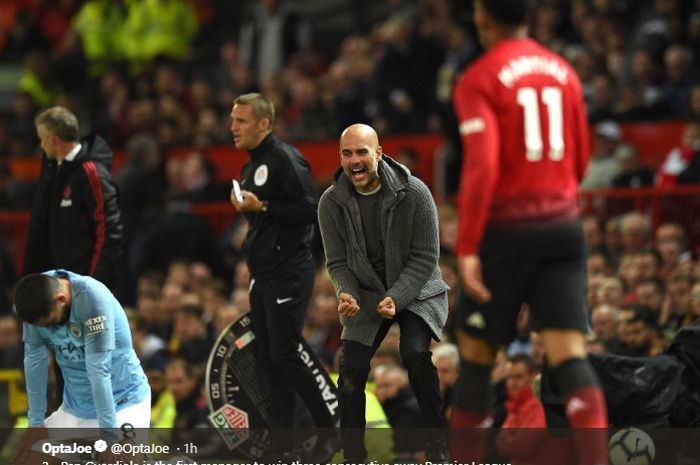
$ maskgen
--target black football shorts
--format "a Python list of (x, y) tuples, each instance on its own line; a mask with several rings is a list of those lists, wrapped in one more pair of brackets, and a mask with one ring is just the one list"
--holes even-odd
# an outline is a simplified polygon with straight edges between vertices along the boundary
[(454, 326), (463, 329), (469, 334), (497, 345), (507, 345), (515, 339), (517, 316), (523, 302), (530, 304), (530, 330), (555, 329), (573, 329), (585, 332), (589, 329), (586, 305), (586, 259), (585, 244), (580, 221), (562, 223), (549, 223), (492, 227), (487, 228), (479, 252), (482, 263), (482, 272), (485, 284), (492, 292), (492, 300), (482, 306), (464, 294), (454, 316)]

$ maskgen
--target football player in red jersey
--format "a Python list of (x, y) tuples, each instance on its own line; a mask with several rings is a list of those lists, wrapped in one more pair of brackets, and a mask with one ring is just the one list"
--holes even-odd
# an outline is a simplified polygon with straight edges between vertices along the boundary
[[(459, 230), (457, 250), (462, 284), (467, 295), (455, 318), (462, 362), (449, 424), (456, 429), (489, 424), (489, 375), (498, 347), (509, 343), (515, 338), (515, 319), (523, 301), (531, 305), (532, 330), (540, 330), (553, 380), (566, 397), (567, 422), (575, 429), (574, 438), (581, 465), (607, 464), (607, 416), (605, 400), (595, 373), (586, 358), (584, 335), (588, 328), (585, 301), (585, 247), (579, 216), (578, 187), (589, 159), (589, 134), (581, 83), (573, 68), (560, 57), (527, 37), (528, 2), (523, 0), (476, 0), (474, 16), (480, 39), (488, 51), (467, 69), (456, 85), (453, 97), (463, 143), (465, 160), (459, 197)], [(480, 459), (478, 449), (464, 450), (469, 441), (454, 441), (453, 459)]]

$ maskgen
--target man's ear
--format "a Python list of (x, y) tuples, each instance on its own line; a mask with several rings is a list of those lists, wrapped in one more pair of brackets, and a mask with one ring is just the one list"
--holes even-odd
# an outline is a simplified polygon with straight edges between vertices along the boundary
[(383, 153), (382, 147), (380, 146), (378, 146), (376, 150), (376, 156), (377, 160), (380, 160)]
[(261, 129), (266, 130), (264, 131), (270, 130), (271, 126), (270, 119), (268, 118), (262, 118), (259, 124)]
[(58, 304), (66, 304), (68, 300), (68, 297), (66, 293), (62, 291), (61, 291), (56, 294), (54, 298), (54, 302)]

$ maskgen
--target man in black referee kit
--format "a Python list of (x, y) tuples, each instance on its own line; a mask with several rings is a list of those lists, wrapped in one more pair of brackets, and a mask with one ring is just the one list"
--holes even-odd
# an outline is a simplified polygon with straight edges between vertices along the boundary
[[(258, 93), (248, 93), (235, 99), (231, 115), (231, 130), (236, 148), (249, 151), (250, 160), (242, 169), (240, 200), (232, 190), (231, 202), (248, 219), (249, 227), (245, 243), (245, 253), (251, 277), (250, 296), (250, 316), (260, 351), (259, 355), (265, 366), (269, 366), (273, 385), (284, 389), (283, 399), (273, 395), (273, 411), (278, 414), (273, 428), (290, 428), (294, 390), (305, 404), (320, 432), (318, 444), (330, 447), (335, 438), (333, 419), (321, 397), (314, 375), (298, 356), (297, 349), (313, 287), (315, 271), (310, 245), (316, 218), (318, 200), (308, 164), (299, 151), (271, 133), (275, 114), (274, 104)], [(294, 438), (292, 434), (281, 435), (289, 447)]]

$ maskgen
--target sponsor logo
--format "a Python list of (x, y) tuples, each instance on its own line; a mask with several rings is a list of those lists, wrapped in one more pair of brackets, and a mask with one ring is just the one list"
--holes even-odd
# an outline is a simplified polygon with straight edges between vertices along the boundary
[(68, 207), (72, 206), (72, 199), (70, 198), (72, 193), (71, 186), (65, 186), (62, 195), (62, 199), (60, 203), (60, 207)]
[(477, 311), (466, 318), (466, 325), (477, 328), (482, 329), (486, 328), (486, 323), (482, 314)]
[(305, 348), (303, 344), (298, 344), (297, 351), (301, 359), (311, 370), (316, 380), (319, 391), (329, 413), (334, 417), (339, 406), (339, 401), (336, 393), (332, 388), (326, 377), (321, 371), (324, 369), (319, 366), (318, 362), (311, 358), (311, 354)]
[(244, 411), (229, 404), (225, 404), (224, 406), (209, 415), (210, 422), (216, 427), (218, 432), (224, 440), (230, 449), (234, 449), (249, 438), (249, 423), (248, 414)]
[(56, 356), (72, 362), (81, 362), (85, 360), (85, 354), (84, 347), (75, 345), (71, 342), (59, 345), (49, 344), (49, 345), (56, 355)]
[(254, 174), (254, 184), (257, 186), (261, 186), (265, 184), (268, 178), (268, 166), (264, 164), (259, 166), (256, 170)]
[(482, 132), (485, 130), (485, 120), (481, 117), (476, 117), (463, 121), (459, 126), (459, 130), (460, 134), (465, 136), (473, 133)]
[(107, 317), (104, 315), (100, 315), (86, 320), (82, 323), (86, 329), (87, 335), (95, 334), (106, 330), (106, 325)]
[(277, 297), (276, 302), (279, 306), (280, 305), (284, 303), (288, 302), (292, 300), (292, 297), (287, 297), (289, 298), (281, 298), (283, 299), (278, 298)]
[(566, 411), (567, 417), (570, 417), (575, 414), (588, 408), (588, 404), (581, 399), (577, 397), (572, 397), (567, 404)]

